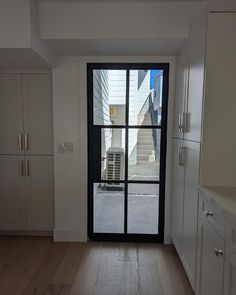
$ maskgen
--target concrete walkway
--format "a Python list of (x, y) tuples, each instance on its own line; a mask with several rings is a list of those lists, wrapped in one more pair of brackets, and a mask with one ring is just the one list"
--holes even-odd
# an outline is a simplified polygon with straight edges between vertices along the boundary
[[(158, 210), (159, 202), (158, 189), (157, 185), (142, 185), (132, 184), (129, 191), (128, 202), (128, 232), (133, 233), (158, 234)], [(99, 189), (94, 198), (94, 231), (98, 233), (123, 233), (124, 227), (124, 192), (106, 192)]]

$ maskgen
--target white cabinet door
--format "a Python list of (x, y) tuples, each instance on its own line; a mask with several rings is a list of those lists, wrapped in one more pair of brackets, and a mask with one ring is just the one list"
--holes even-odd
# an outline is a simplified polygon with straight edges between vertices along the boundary
[(182, 249), (182, 260), (186, 271), (192, 286), (194, 290), (195, 288), (196, 262), (197, 238), (198, 207), (198, 184), (199, 166), (200, 144), (196, 142), (184, 141), (184, 161), (185, 171), (184, 194), (183, 224)]
[(236, 293), (236, 253), (232, 251), (228, 246), (226, 249), (225, 261), (224, 278), (224, 290), (223, 294), (226, 295), (235, 295)]
[[(0, 154), (21, 154), (24, 152), (20, 148), (19, 136), (23, 133), (23, 122), (22, 103), (21, 82), (20, 75), (14, 74), (0, 74)], [(22, 143), (22, 149), (23, 147), (23, 141)]]
[(27, 218), (28, 230), (32, 230), (51, 231), (54, 225), (54, 193), (53, 160), (53, 156), (26, 156), (26, 177), (27, 199)]
[(0, 156), (0, 230), (25, 230), (26, 226), (26, 214), (25, 185), (25, 180), (23, 168), (24, 160), (24, 156)]
[(224, 260), (224, 251), (222, 255), (218, 255), (217, 257), (216, 250), (224, 250), (224, 242), (222, 238), (216, 233), (204, 219), (204, 217), (200, 215), (199, 222), (199, 242), (198, 265), (198, 282), (197, 295), (223, 295), (223, 282)]
[(183, 131), (182, 133), (179, 127), (180, 127), (180, 119), (181, 113), (182, 115), (185, 110), (185, 106), (187, 98), (188, 84), (188, 70), (189, 68), (187, 50), (184, 52), (177, 58), (176, 65), (176, 85), (174, 115), (174, 135), (172, 135), (176, 138), (183, 138)]
[(201, 136), (202, 105), (203, 101), (204, 81), (205, 56), (206, 38), (206, 16), (205, 16), (198, 20), (197, 24), (193, 25), (190, 32), (189, 51), (189, 80), (188, 95), (186, 111), (188, 115), (188, 120), (186, 133), (184, 135), (184, 139), (200, 142)]
[(28, 134), (28, 150), (26, 150), (26, 154), (49, 155), (53, 154), (53, 121), (52, 110), (53, 112), (52, 103), (51, 75), (45, 74), (23, 74), (22, 77), (23, 101), (24, 111), (24, 124), (25, 133)]
[(179, 153), (180, 149), (183, 145), (183, 140), (173, 139), (173, 147), (172, 170), (172, 212), (171, 229), (171, 233), (172, 239), (180, 255), (182, 251), (182, 237), (183, 215), (183, 207), (184, 187), (184, 167), (180, 165), (179, 160), (180, 162), (180, 155)]

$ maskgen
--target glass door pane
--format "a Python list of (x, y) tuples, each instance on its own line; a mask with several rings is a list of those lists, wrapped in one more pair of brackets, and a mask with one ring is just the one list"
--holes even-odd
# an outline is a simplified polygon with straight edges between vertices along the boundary
[(128, 233), (145, 234), (158, 234), (158, 221), (159, 215), (158, 217), (159, 207), (159, 184), (142, 184), (134, 183), (128, 185)]
[(95, 233), (124, 233), (124, 184), (100, 183), (94, 183), (93, 188), (94, 215), (94, 223), (93, 227)]
[(125, 125), (126, 93), (126, 70), (118, 70), (101, 69), (97, 70), (93, 70), (93, 125)]
[(129, 103), (129, 125), (136, 125), (147, 126), (160, 125), (161, 123), (162, 104), (163, 88), (163, 71), (154, 69), (150, 70), (143, 70), (130, 70), (130, 74)]
[(129, 144), (128, 167), (128, 179), (136, 181), (159, 181), (160, 163), (160, 152), (161, 130), (159, 129), (144, 128), (140, 129), (133, 128), (129, 130)]

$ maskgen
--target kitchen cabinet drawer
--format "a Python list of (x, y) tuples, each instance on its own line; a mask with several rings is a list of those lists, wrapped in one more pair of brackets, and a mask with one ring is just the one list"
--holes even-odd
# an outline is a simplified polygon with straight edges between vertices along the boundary
[(204, 216), (204, 217), (211, 225), (221, 237), (225, 238), (226, 228), (226, 219), (221, 208), (211, 199), (205, 193), (201, 192), (200, 195), (200, 214)]
[(224, 240), (217, 234), (209, 223), (203, 215), (200, 215), (199, 219), (198, 238), (198, 259), (197, 282), (197, 287), (196, 294), (201, 295), (223, 295), (223, 284), (224, 262), (224, 257), (225, 253)]

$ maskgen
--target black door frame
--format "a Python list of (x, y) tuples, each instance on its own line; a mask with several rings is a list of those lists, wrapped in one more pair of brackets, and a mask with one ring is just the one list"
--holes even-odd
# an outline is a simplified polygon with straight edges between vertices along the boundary
[[(88, 121), (88, 173), (88, 238), (92, 240), (105, 241), (124, 241), (147, 242), (156, 242), (163, 243), (164, 239), (165, 207), (165, 189), (166, 167), (167, 126), (168, 108), (169, 74), (169, 63), (87, 63), (87, 99), (88, 105), (87, 109)], [(126, 130), (125, 140), (126, 144), (125, 151), (125, 181), (116, 181), (125, 185), (124, 208), (124, 233), (94, 233), (93, 228), (93, 217), (94, 213), (93, 204), (93, 183), (97, 182), (104, 183), (114, 183), (115, 181), (101, 180), (100, 165), (94, 165), (95, 161), (101, 157), (100, 149), (94, 149), (93, 142), (98, 143), (101, 147), (101, 139), (99, 131), (103, 128), (122, 128)], [(150, 70), (153, 69), (163, 70), (163, 86), (162, 109), (162, 120), (161, 125), (149, 125), (145, 126), (135, 125), (128, 126), (129, 114), (129, 78), (130, 70)], [(100, 70), (105, 69), (126, 70), (126, 112), (125, 125), (93, 125), (93, 70)], [(161, 131), (160, 173), (159, 181), (136, 181), (128, 180), (128, 131), (133, 128), (136, 129), (142, 129), (149, 128), (162, 130)], [(128, 183), (138, 183), (159, 184), (159, 209), (158, 234), (133, 234), (127, 233), (128, 191)]]

